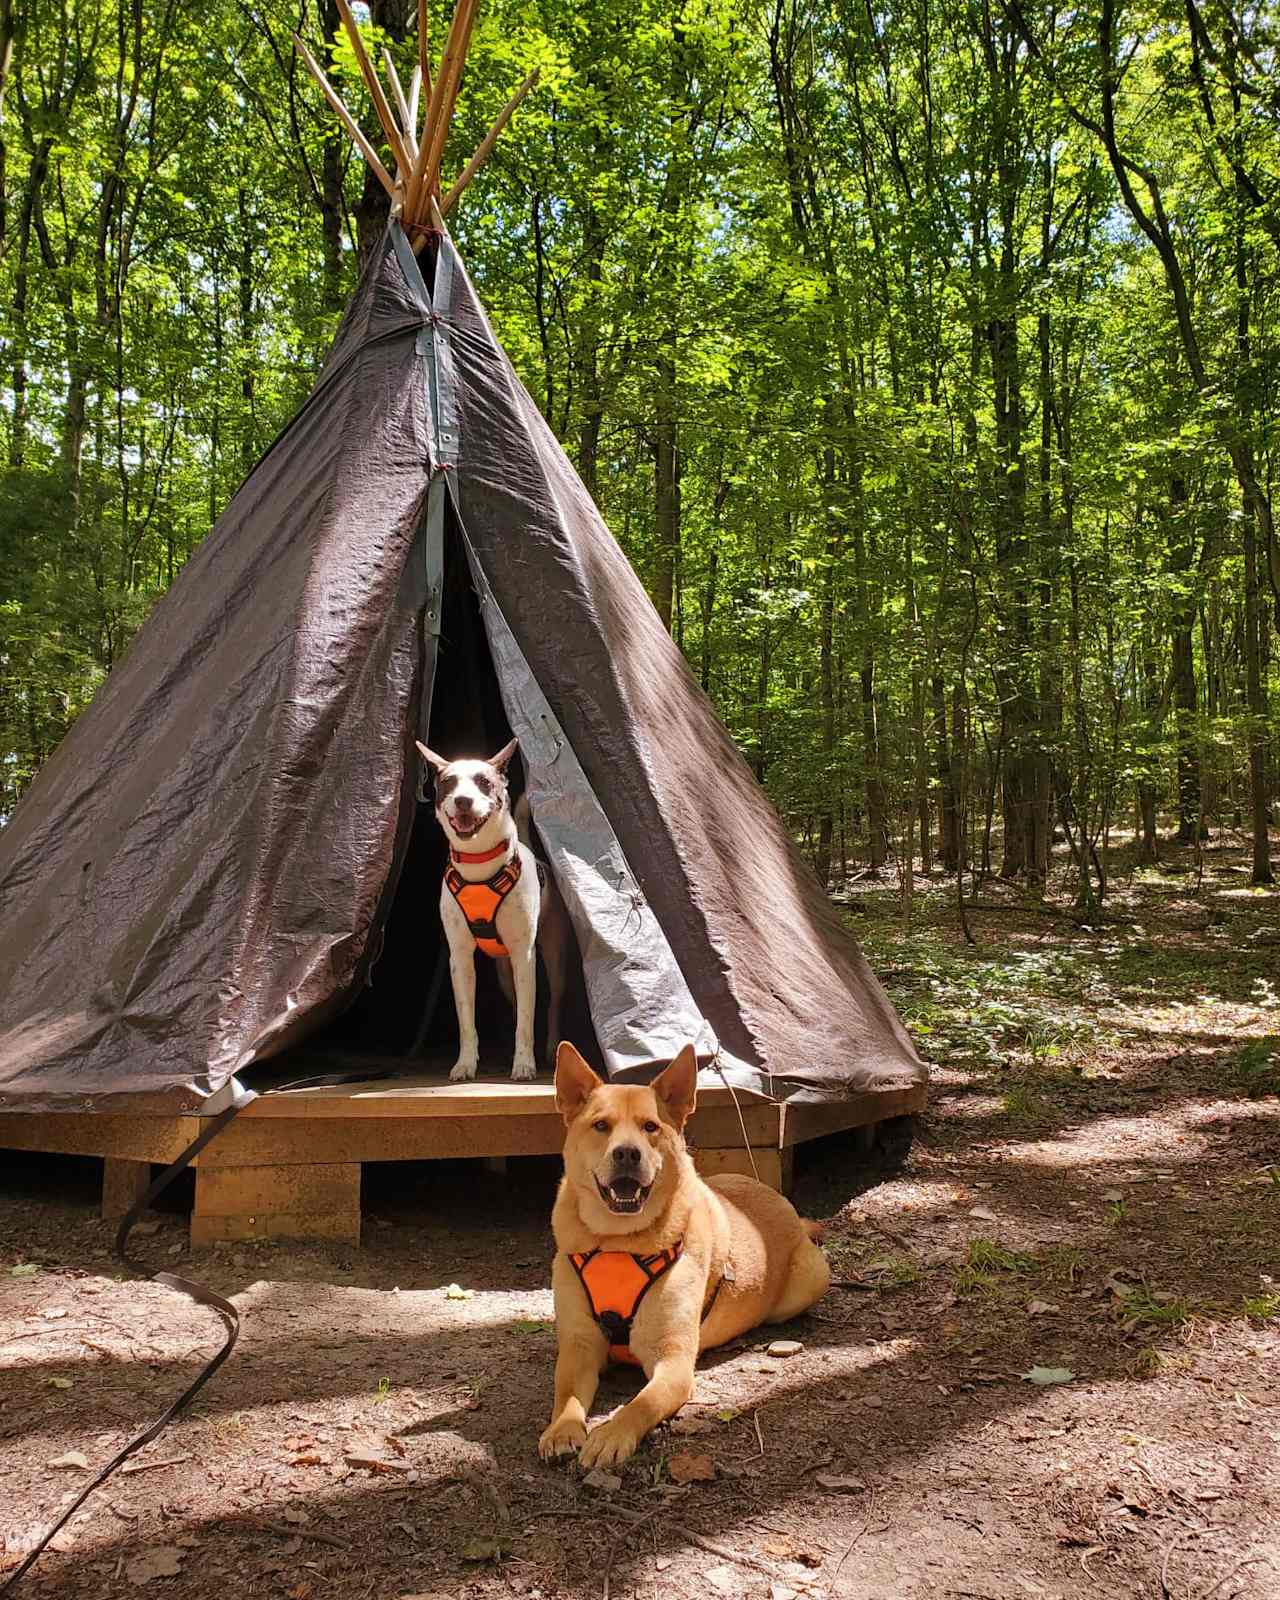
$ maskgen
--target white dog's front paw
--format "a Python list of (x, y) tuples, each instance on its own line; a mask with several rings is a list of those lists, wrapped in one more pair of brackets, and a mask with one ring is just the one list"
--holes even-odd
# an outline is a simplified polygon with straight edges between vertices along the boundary
[(474, 1080), (477, 1074), (477, 1061), (476, 1056), (461, 1055), (450, 1073), (450, 1080), (456, 1082)]
[(514, 1081), (532, 1081), (536, 1078), (537, 1072), (536, 1064), (531, 1054), (527, 1056), (520, 1055), (513, 1060), (512, 1077)]

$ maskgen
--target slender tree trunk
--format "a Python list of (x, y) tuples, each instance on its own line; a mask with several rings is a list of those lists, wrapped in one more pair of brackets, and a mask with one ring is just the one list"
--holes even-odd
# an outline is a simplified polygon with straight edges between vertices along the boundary
[(653, 585), (654, 603), (665, 626), (670, 630), (672, 624), (681, 534), (681, 496), (674, 335), (661, 351), (656, 363), (654, 403), (655, 418), (654, 439), (656, 549)]

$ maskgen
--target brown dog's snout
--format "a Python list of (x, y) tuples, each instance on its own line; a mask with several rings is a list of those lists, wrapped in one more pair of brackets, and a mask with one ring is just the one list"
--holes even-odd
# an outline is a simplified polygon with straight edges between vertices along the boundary
[(615, 1167), (622, 1171), (632, 1168), (638, 1168), (642, 1158), (641, 1150), (637, 1146), (629, 1145), (615, 1147), (612, 1152)]

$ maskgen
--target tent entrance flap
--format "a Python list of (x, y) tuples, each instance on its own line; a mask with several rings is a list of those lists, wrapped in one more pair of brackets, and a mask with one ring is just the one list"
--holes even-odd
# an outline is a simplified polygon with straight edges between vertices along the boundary
[[(361, 1058), (395, 1058), (394, 1066), (403, 1071), (409, 1058), (447, 1064), (456, 1054), (458, 1035), (439, 908), (441, 887), (448, 860), (447, 842), (435, 816), (430, 783), (419, 801), (417, 737), (444, 756), (489, 756), (513, 737), (452, 507), (442, 500), (437, 589), (430, 579), (432, 538), (427, 538), (428, 594), (423, 623), (424, 652), (417, 711), (405, 733), (410, 775), (401, 804), (409, 814), (408, 835), (398, 851), (399, 867), (381, 918), (381, 931), (373, 935), (365, 980), (340, 1013), (306, 1040), (305, 1051)], [(477, 1022), (482, 1044), (500, 1061), (511, 1049), (512, 1017), (499, 988), (492, 961), (477, 961)], [(579, 981), (566, 996), (565, 1031), (590, 1056), (599, 1058)], [(523, 770), (518, 762), (512, 768), (513, 800), (523, 787)], [(273, 1060), (269, 1070), (278, 1075), (280, 1061)]]

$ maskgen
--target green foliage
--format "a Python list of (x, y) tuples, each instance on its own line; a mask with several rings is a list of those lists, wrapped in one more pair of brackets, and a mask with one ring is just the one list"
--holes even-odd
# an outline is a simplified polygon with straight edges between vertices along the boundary
[(1236, 1083), (1252, 1097), (1280, 1094), (1280, 1035), (1270, 1035), (1249, 1041), (1237, 1053), (1234, 1072)]
[[(1275, 763), (1277, 667), (1268, 590), (1276, 549), (1255, 550), (1262, 600), (1249, 613), (1241, 462), (1270, 484), (1277, 427), (1280, 124), (1233, 105), (1264, 107), (1274, 7), (1229, 24), (1207, 14), (1198, 55), (1187, 12), (1130, 9), (1116, 111), (1118, 139), (1159, 195), (1172, 242), (1157, 252), (1098, 137), (1102, 44), (1092, 12), (805, 4), (745, 12), (721, 0), (491, 3), (480, 13), (446, 167), (448, 180), (530, 66), (542, 79), (450, 223), (505, 345), (742, 749), (817, 867), (831, 879), (918, 854), (921, 798), (935, 860), (949, 811), (970, 866), (1037, 881), (1051, 824), (1069, 818), (1083, 915), (1096, 916), (1109, 843), (1140, 797), (1246, 828), (1251, 752)], [(21, 11), (0, 117), (4, 202), (0, 230), (0, 818), (13, 805), (313, 379), (381, 216), (360, 166), (289, 50), (296, 7), (144, 7), (136, 34), (122, 0), (67, 6), (32, 0)], [(1046, 1026), (1041, 995), (1091, 978), (1081, 963), (990, 993), (986, 974), (939, 969), (911, 1002), (921, 1039), (944, 1054), (1070, 1063), (1089, 1039), (1066, 1007)], [(377, 139), (346, 39), (304, 13), (304, 33)], [(402, 9), (374, 0), (365, 32), (409, 77), (415, 53)], [(678, 501), (657, 494), (659, 460), (675, 462)]]

